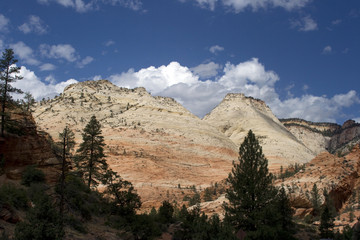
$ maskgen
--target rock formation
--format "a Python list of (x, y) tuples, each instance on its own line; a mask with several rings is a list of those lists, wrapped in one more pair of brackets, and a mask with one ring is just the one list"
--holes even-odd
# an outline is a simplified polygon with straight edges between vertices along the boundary
[(217, 127), (219, 131), (223, 132), (227, 136), (238, 146), (241, 144), (248, 131), (252, 129), (255, 134), (260, 140), (265, 156), (269, 159), (269, 169), (278, 169), (282, 166), (286, 166), (290, 164), (299, 163), (306, 163), (315, 157), (315, 153), (308, 148), (287, 130), (275, 116), (267, 105), (263, 101), (249, 97), (247, 97), (242, 94), (228, 94), (218, 106), (202, 119), (209, 124)]
[(143, 88), (130, 89), (120, 88), (105, 80), (100, 81), (88, 81), (68, 86), (61, 95), (49, 101), (43, 102), (35, 108), (34, 116), (40, 129), (48, 132), (55, 140), (59, 133), (67, 124), (75, 133), (76, 140), (78, 144), (82, 141), (81, 132), (93, 114), (101, 123), (106, 146), (106, 154), (109, 165), (123, 177), (133, 183), (141, 196), (145, 206), (167, 199), (172, 200), (181, 200), (186, 189), (194, 185), (203, 188), (208, 186), (213, 182), (219, 181), (225, 178), (231, 169), (233, 160), (237, 159), (238, 151), (234, 143), (215, 128), (195, 116), (171, 98), (153, 97)]

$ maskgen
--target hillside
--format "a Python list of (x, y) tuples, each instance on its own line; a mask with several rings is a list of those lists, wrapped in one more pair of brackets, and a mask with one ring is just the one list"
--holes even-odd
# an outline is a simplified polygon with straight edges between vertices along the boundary
[(275, 116), (265, 102), (260, 100), (247, 97), (242, 94), (228, 94), (219, 105), (203, 118), (205, 122), (216, 127), (227, 136), (239, 147), (248, 131), (252, 129), (256, 136), (259, 137), (265, 155), (269, 161), (269, 167), (278, 170), (281, 166), (285, 166), (296, 163), (306, 163), (315, 157), (315, 153), (308, 148), (286, 129), (283, 125)]
[(48, 132), (54, 139), (58, 139), (58, 134), (67, 124), (76, 134), (76, 142), (81, 143), (81, 132), (93, 114), (101, 123), (106, 145), (106, 154), (109, 165), (123, 177), (133, 183), (141, 196), (145, 206), (157, 203), (164, 198), (171, 200), (183, 199), (181, 188), (189, 188), (194, 185), (203, 188), (208, 186), (213, 182), (219, 181), (226, 177), (231, 168), (233, 160), (237, 158), (237, 149), (235, 144), (215, 128), (198, 118), (172, 99), (152, 96), (143, 88), (130, 89), (120, 88), (107, 81), (88, 81), (68, 86), (61, 95), (49, 101), (43, 102), (37, 105), (33, 115), (40, 129)]

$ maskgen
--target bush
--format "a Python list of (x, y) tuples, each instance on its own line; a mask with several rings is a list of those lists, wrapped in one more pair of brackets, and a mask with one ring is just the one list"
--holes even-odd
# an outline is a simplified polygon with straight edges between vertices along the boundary
[(41, 183), (45, 181), (45, 175), (40, 169), (34, 168), (36, 167), (32, 165), (26, 167), (22, 175), (21, 184), (26, 185), (24, 186), (29, 186), (33, 183)]
[(0, 205), (3, 204), (7, 204), (17, 209), (27, 209), (28, 207), (28, 198), (25, 190), (21, 188), (17, 188), (15, 185), (8, 183), (9, 184), (5, 184), (0, 187)]

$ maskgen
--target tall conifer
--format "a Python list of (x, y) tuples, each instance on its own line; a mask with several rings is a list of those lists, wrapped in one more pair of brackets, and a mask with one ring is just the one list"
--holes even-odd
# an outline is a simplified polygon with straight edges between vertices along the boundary
[(105, 159), (104, 150), (104, 146), (105, 146), (100, 123), (97, 120), (95, 116), (92, 116), (89, 122), (85, 127), (82, 134), (83, 141), (80, 145), (77, 151), (76, 164), (78, 169), (84, 176), (89, 188), (92, 186), (97, 186), (99, 182), (103, 180), (103, 176), (108, 166)]
[(4, 133), (6, 118), (6, 113), (7, 105), (11, 98), (10, 93), (23, 93), (20, 89), (15, 88), (11, 86), (11, 83), (22, 79), (22, 77), (15, 74), (19, 74), (20, 68), (13, 65), (17, 63), (17, 61), (14, 57), (14, 53), (12, 49), (6, 49), (2, 54), (2, 59), (0, 59), (0, 84), (1, 90), (0, 88), (1, 98), (1, 135), (3, 138)]

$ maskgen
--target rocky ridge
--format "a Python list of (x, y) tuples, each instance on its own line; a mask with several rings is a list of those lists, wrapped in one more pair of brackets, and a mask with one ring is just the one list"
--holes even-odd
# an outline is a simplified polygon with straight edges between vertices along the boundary
[(324, 151), (326, 151), (340, 155), (344, 155), (350, 152), (353, 146), (360, 142), (360, 124), (359, 124), (352, 120), (348, 120), (341, 126), (337, 124), (331, 123), (316, 123), (307, 121), (300, 119), (281, 119), (281, 121), (288, 130), (309, 148), (318, 154)]

